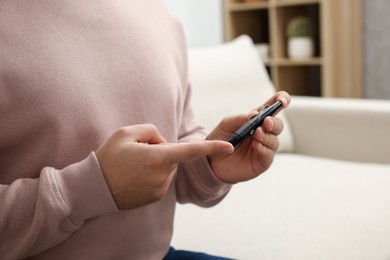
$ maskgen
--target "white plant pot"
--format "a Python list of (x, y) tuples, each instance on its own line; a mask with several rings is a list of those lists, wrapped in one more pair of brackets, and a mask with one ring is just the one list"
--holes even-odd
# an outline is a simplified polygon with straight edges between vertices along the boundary
[(313, 39), (310, 37), (296, 37), (288, 40), (288, 56), (292, 59), (301, 59), (311, 57), (314, 55), (314, 46)]

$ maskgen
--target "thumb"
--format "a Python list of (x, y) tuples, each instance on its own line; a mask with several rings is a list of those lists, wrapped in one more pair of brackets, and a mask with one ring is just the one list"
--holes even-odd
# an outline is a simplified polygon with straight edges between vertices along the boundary
[(215, 140), (210, 141), (206, 140), (204, 141), (194, 142), (173, 144), (165, 145), (159, 145), (153, 146), (160, 150), (161, 148), (161, 152), (165, 154), (167, 159), (171, 163), (177, 163), (185, 161), (194, 159), (198, 157), (216, 154), (232, 153), (234, 151), (234, 147), (229, 143), (225, 141)]

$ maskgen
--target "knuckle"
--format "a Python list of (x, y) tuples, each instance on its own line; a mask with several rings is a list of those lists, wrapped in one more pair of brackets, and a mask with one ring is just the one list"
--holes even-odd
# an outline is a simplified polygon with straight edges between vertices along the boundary
[(263, 152), (266, 158), (268, 158), (268, 160), (272, 160), (272, 159), (274, 156), (274, 151), (272, 149), (265, 147), (264, 152)]
[(272, 151), (270, 152), (276, 151), (279, 147), (279, 141), (276, 135), (266, 134), (264, 138), (264, 140), (262, 140), (262, 144), (270, 149), (266, 149)]
[(266, 137), (266, 135), (261, 127), (259, 127), (255, 132), (255, 136), (254, 136), (257, 141), (263, 144), (264, 144)]
[(152, 198), (154, 202), (155, 201), (156, 202), (161, 200), (165, 193), (163, 189), (155, 189), (152, 194)]
[(280, 144), (278, 139), (277, 138), (274, 144), (274, 145), (273, 149), (274, 147), (273, 151), (277, 151), (279, 149), (280, 145)]
[(147, 129), (148, 128), (149, 131), (153, 133), (157, 133), (158, 132), (157, 127), (153, 124), (152, 123), (149, 123), (144, 125)]
[(282, 132), (284, 128), (284, 124), (283, 120), (280, 120), (282, 119), (276, 117), (275, 120), (275, 131), (278, 136), (281, 132)]
[(129, 131), (127, 127), (122, 127), (118, 129), (114, 132), (113, 137), (120, 138), (122, 138), (128, 135), (129, 133)]
[(153, 189), (152, 196), (154, 201), (160, 201), (164, 196), (167, 192), (169, 188), (169, 184), (168, 184), (165, 182), (159, 185), (155, 188)]
[(160, 154), (152, 153), (154, 154), (150, 154), (149, 161), (149, 165), (148, 163), (149, 168), (154, 169), (160, 169), (166, 166), (168, 163), (166, 158)]
[(155, 180), (154, 184), (152, 188), (152, 195), (154, 200), (157, 201), (161, 200), (165, 195), (168, 191), (170, 187), (176, 172), (176, 170), (174, 169), (167, 169), (166, 171), (160, 172), (158, 176)]

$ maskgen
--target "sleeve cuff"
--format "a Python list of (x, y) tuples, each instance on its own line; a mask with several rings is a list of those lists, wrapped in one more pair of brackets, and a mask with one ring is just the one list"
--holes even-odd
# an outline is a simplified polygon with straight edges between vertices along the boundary
[(82, 161), (71, 165), (59, 171), (55, 170), (52, 173), (52, 178), (58, 188), (61, 199), (70, 212), (70, 220), (74, 225), (79, 226), (87, 219), (113, 212), (119, 211), (109, 189), (94, 152), (91, 152), (89, 156)]
[(208, 183), (214, 187), (218, 187), (219, 189), (224, 188), (229, 188), (229, 190), (232, 186), (232, 184), (230, 183), (225, 182), (218, 178), (212, 168), (208, 160), (207, 156), (198, 158), (199, 160), (199, 167), (203, 170), (200, 172), (204, 172)]
[[(188, 193), (193, 194), (189, 197), (192, 199), (182, 199), (181, 201), (184, 203), (191, 201), (200, 206), (205, 207), (210, 207), (215, 205), (221, 201), (227, 194), (231, 190), (232, 184), (224, 182), (217, 177), (211, 167), (208, 161), (207, 157), (200, 157), (195, 159), (181, 164), (180, 169), (181, 167), (185, 168), (185, 172), (183, 172), (190, 184), (192, 191), (180, 192), (186, 194)], [(179, 184), (177, 188), (179, 189), (183, 189), (183, 187)]]

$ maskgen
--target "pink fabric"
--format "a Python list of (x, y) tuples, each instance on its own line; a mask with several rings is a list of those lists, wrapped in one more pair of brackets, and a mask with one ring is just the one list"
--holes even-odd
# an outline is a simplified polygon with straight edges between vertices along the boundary
[(202, 128), (195, 122), (189, 105), (190, 89), (188, 82), (186, 48), (181, 25), (158, 0), (127, 1), (121, 0), (102, 1), (88, 0), (75, 1), (69, 0), (2, 0), (0, 6), (0, 259), (16, 259), (30, 257), (34, 259), (161, 259), (168, 250), (172, 233), (174, 211), (176, 202), (191, 202), (204, 206), (213, 206), (225, 196), (230, 187), (215, 177), (204, 157), (179, 165), (175, 182), (161, 201), (130, 211), (119, 211), (112, 198), (93, 151), (117, 129), (122, 126), (152, 122), (169, 142), (180, 142), (204, 139), (205, 135)]

